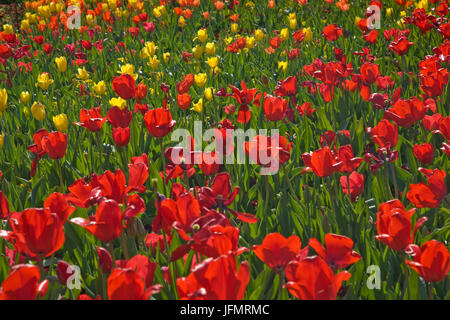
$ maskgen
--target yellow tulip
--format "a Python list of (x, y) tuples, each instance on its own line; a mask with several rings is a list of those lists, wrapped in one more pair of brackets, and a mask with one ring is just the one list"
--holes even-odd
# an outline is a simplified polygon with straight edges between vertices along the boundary
[(66, 114), (63, 113), (55, 116), (53, 116), (53, 122), (57, 130), (63, 132), (67, 131), (68, 127), (68, 119)]
[(193, 108), (191, 108), (191, 110), (201, 113), (203, 113), (203, 98), (200, 98), (197, 103), (195, 103), (193, 104)]
[(297, 19), (293, 18), (295, 19), (289, 19), (289, 27), (292, 31), (293, 30), (297, 27)]
[(250, 49), (254, 47), (255, 39), (253, 36), (249, 36), (251, 37), (246, 37), (246, 48)]
[(41, 121), (45, 119), (45, 114), (46, 116), (45, 110), (45, 106), (38, 102), (34, 102), (31, 108), (31, 112), (33, 116), (36, 120)]
[(160, 62), (156, 55), (155, 55), (150, 58), (149, 57), (148, 65), (154, 70), (158, 68)]
[(55, 81), (53, 80), (52, 80), (47, 72), (42, 72), (38, 77), (38, 82), (35, 84), (43, 90), (47, 90), (50, 85), (51, 84)]
[(197, 37), (202, 43), (206, 42), (208, 38), (208, 34), (206, 29), (200, 29), (199, 31), (198, 29)]
[(386, 14), (387, 16), (391, 16), (393, 9), (391, 8), (387, 8), (386, 10)]
[(313, 41), (312, 40), (312, 32), (310, 27), (306, 28), (303, 28), (302, 32), (306, 35), (305, 36), (304, 41), (309, 42)]
[(278, 69), (282, 69), (283, 72), (286, 72), (288, 64), (288, 62), (286, 61), (279, 61), (278, 64)]
[(135, 73), (135, 69), (134, 65), (130, 64), (126, 64), (121, 66), (121, 70), (117, 73), (124, 75), (122, 74), (128, 74), (134, 78), (134, 80), (137, 80), (138, 76), (139, 75)]
[(3, 31), (7, 34), (13, 34), (14, 32), (14, 31), (13, 27), (9, 24), (4, 24), (3, 27)]
[(8, 95), (6, 91), (6, 89), (0, 89), (0, 112), (2, 112), (6, 110), (7, 106)]
[(263, 38), (264, 36), (264, 32), (260, 29), (256, 30), (255, 31), (254, 36), (256, 41), (260, 42)]
[(178, 20), (178, 26), (182, 28), (186, 26), (186, 21), (184, 17), (182, 16), (180, 16)]
[(106, 84), (104, 80), (100, 81), (92, 87), (97, 95), (104, 95), (106, 91)]
[(232, 25), (231, 23), (231, 32), (236, 33), (238, 32), (239, 27), (237, 23), (233, 23)]
[(23, 19), (21, 22), (21, 30), (27, 29), (30, 28), (30, 21), (27, 19)]
[(205, 47), (205, 51), (208, 55), (212, 56), (215, 55), (216, 50), (215, 43), (211, 42), (207, 43)]
[(24, 91), (22, 92), (21, 92), (20, 96), (20, 100), (21, 102), (26, 104), (30, 102), (31, 98), (31, 96), (29, 92), (28, 91)]
[(163, 54), (163, 59), (166, 64), (169, 62), (170, 56), (170, 52), (166, 52), (164, 53)]
[(77, 78), (84, 81), (89, 79), (90, 77), (90, 76), (86, 69), (85, 68), (84, 66), (83, 68), (79, 68), (77, 69), (78, 73), (77, 74)]
[(211, 57), (207, 59), (207, 64), (208, 64), (210, 68), (215, 68), (218, 64), (218, 57)]
[(283, 28), (280, 32), (280, 38), (284, 41), (288, 40), (289, 36), (289, 30), (287, 28)]
[(213, 98), (213, 88), (208, 87), (210, 88), (205, 88), (204, 92), (205, 98), (209, 101), (211, 101)]
[(204, 50), (203, 46), (197, 45), (192, 49), (192, 52), (195, 58), (200, 59), (202, 57)]
[(0, 136), (0, 148), (3, 147), (4, 143), (5, 134), (3, 133), (1, 133)]
[(57, 70), (60, 72), (66, 72), (67, 70), (67, 59), (63, 56), (55, 58), (55, 62), (57, 66)]
[(122, 110), (125, 109), (127, 104), (126, 100), (123, 99), (119, 97), (117, 98), (113, 98), (109, 100), (110, 105), (113, 107), (113, 106), (117, 106), (118, 108)]
[(199, 87), (203, 87), (205, 84), (207, 80), (207, 74), (205, 73), (199, 73), (194, 76), (194, 80), (197, 86)]

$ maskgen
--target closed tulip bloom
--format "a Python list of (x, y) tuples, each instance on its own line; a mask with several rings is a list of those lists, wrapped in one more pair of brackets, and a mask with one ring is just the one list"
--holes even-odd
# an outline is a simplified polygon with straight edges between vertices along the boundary
[(154, 137), (163, 137), (173, 130), (173, 128), (176, 123), (176, 121), (172, 119), (172, 115), (171, 115), (170, 111), (164, 108), (159, 108), (155, 109), (151, 109), (147, 111), (144, 117), (144, 121), (147, 128), (150, 134)]
[(427, 184), (421, 182), (417, 184), (411, 184), (408, 192), (406, 196), (408, 200), (412, 203), (418, 208), (437, 208), (440, 204), (442, 200), (446, 197), (447, 193), (447, 189), (445, 181), (446, 173), (445, 171), (438, 169), (430, 170), (422, 168), (418, 169), (427, 176)]
[(306, 28), (303, 28), (302, 31), (305, 35), (304, 40), (307, 42), (311, 42), (312, 40), (312, 32), (310, 27)]
[(275, 97), (267, 94), (263, 104), (263, 109), (266, 116), (268, 120), (273, 121), (275, 121), (282, 120), (285, 116), (287, 109), (287, 100), (280, 97)]
[(63, 224), (58, 215), (47, 208), (29, 208), (31, 209), (26, 209), (22, 212), (18, 212), (12, 215), (10, 224), (13, 232), (23, 238), (23, 243), (17, 244), (20, 250), (23, 251), (31, 256), (37, 257), (42, 256), (46, 258), (61, 248), (65, 241), (65, 238)]
[(33, 116), (37, 121), (41, 121), (45, 119), (46, 114), (45, 110), (45, 106), (38, 102), (34, 102), (31, 108), (31, 112)]
[(74, 271), (73, 269), (71, 272), (71, 266), (68, 262), (61, 260), (59, 260), (56, 267), (56, 274), (59, 281), (61, 285), (66, 286), (69, 279)]
[(57, 130), (60, 131), (64, 132), (67, 131), (68, 127), (68, 119), (66, 114), (62, 113), (53, 117), (53, 122)]
[(324, 36), (328, 41), (334, 41), (338, 39), (342, 34), (342, 29), (336, 26), (338, 25), (335, 24), (333, 25), (329, 25), (324, 28), (322, 33)]
[(43, 147), (45, 151), (51, 159), (59, 159), (63, 158), (66, 152), (67, 144), (67, 134), (57, 131), (55, 132), (50, 132), (47, 136), (43, 137), (42, 142)]
[(147, 87), (144, 83), (141, 83), (137, 85), (136, 90), (136, 99), (144, 99), (147, 95), (148, 92)]
[(184, 110), (188, 109), (191, 103), (191, 98), (189, 94), (188, 93), (184, 93), (182, 94), (178, 94), (177, 97), (177, 104), (179, 105), (180, 109)]
[(111, 255), (108, 250), (102, 247), (97, 247), (97, 252), (99, 261), (99, 265), (101, 269), (101, 271), (105, 274), (107, 274), (111, 272), (113, 265), (113, 263)]
[(194, 77), (195, 84), (199, 87), (204, 87), (205, 84), (207, 80), (207, 76), (206, 73), (198, 73), (200, 74), (196, 74)]
[(206, 54), (210, 55), (211, 56), (215, 55), (216, 49), (215, 43), (214, 42), (210, 42), (206, 44), (205, 49)]
[[(364, 189), (364, 175), (360, 174), (355, 171), (354, 171), (349, 175), (348, 179), (346, 176), (341, 176), (340, 179), (340, 183), (342, 187), (343, 192), (346, 196), (350, 191), (351, 200), (352, 202), (356, 200), (357, 197), (363, 193)], [(350, 182), (350, 186), (348, 185)]]
[[(29, 92), (27, 91), (23, 91), (22, 93), (21, 91), (20, 97), (20, 101), (26, 104), (27, 103), (29, 103), (31, 99), (31, 96)], [(1, 96), (1, 92), (0, 94)], [(0, 108), (1, 110), (1, 106)]]
[(7, 107), (8, 95), (6, 89), (0, 89), (0, 112), (1, 112), (5, 111)]
[(113, 78), (112, 85), (113, 89), (117, 95), (123, 99), (128, 100), (134, 97), (135, 95), (135, 81), (133, 77), (128, 74), (124, 74)]
[(197, 34), (198, 39), (203, 43), (207, 41), (208, 37), (208, 34), (206, 29), (200, 29)]
[(52, 80), (47, 72), (42, 72), (38, 77), (37, 81), (36, 86), (41, 88), (43, 90), (47, 90), (49, 87), (54, 81), (55, 80)]
[(412, 255), (414, 261), (407, 260), (405, 261), (407, 265), (417, 272), (426, 282), (439, 282), (445, 280), (450, 269), (450, 254), (446, 246), (442, 243), (433, 239), (421, 245), (420, 249), (417, 245), (411, 245), (408, 249), (408, 253)]
[(4, 143), (5, 135), (6, 134), (2, 132), (0, 135), (0, 148), (3, 147)]
[(59, 57), (55, 58), (55, 62), (57, 66), (57, 70), (60, 72), (66, 72), (67, 70), (67, 59), (63, 56), (61, 57)]
[(423, 143), (425, 144), (417, 145), (417, 144), (413, 147), (413, 151), (414, 155), (419, 161), (422, 165), (427, 165), (433, 162), (433, 158), (434, 154), (433, 145), (429, 143)]
[(113, 128), (112, 134), (114, 142), (118, 147), (120, 147), (128, 145), (130, 138), (130, 128), (128, 127), (124, 128), (118, 127), (114, 127), (116, 128)]

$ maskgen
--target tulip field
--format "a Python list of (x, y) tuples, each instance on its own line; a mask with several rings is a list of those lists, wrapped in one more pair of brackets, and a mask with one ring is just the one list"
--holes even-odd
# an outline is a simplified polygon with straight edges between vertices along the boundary
[(449, 0), (68, 0), (40, 0), (36, 1), (7, 1), (0, 10), (0, 300), (449, 300), (450, 180), (450, 95), (448, 86), (450, 58)]

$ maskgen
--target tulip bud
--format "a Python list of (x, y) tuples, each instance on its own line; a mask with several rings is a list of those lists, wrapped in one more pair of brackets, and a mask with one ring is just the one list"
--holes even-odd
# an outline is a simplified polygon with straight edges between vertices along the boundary
[(4, 143), (5, 133), (1, 133), (0, 136), (0, 148), (3, 147)]
[(323, 233), (328, 233), (329, 231), (329, 223), (327, 215), (325, 212), (322, 212), (322, 220), (321, 222), (323, 231), (325, 232)]
[(205, 29), (200, 29), (197, 34), (198, 39), (203, 43), (207, 41), (208, 37), (207, 30)]
[(57, 264), (56, 270), (56, 274), (58, 279), (61, 284), (61, 285), (65, 286), (67, 285), (67, 281), (68, 279), (72, 274), (67, 271), (68, 269), (71, 265), (68, 263), (62, 260), (59, 260)]
[(53, 117), (53, 121), (55, 126), (58, 131), (62, 131), (63, 132), (67, 131), (68, 125), (68, 119), (66, 114), (62, 113)]
[(6, 91), (6, 89), (0, 89), (0, 112), (2, 112), (6, 110), (7, 106), (8, 95)]
[(134, 238), (138, 238), (138, 240), (143, 241), (146, 237), (147, 233), (143, 224), (140, 218), (136, 217), (129, 221), (127, 228), (127, 233), (129, 237)]
[(97, 252), (99, 260), (99, 265), (103, 273), (106, 274), (111, 272), (113, 265), (113, 263), (112, 258), (110, 254), (105, 248), (101, 247), (97, 247)]
[(67, 70), (67, 59), (63, 56), (61, 57), (59, 57), (55, 58), (55, 62), (57, 66), (57, 70), (60, 72), (66, 72)]
[(31, 112), (33, 116), (36, 120), (41, 121), (45, 119), (45, 115), (46, 115), (45, 111), (45, 107), (40, 103), (38, 102), (34, 102), (31, 108)]

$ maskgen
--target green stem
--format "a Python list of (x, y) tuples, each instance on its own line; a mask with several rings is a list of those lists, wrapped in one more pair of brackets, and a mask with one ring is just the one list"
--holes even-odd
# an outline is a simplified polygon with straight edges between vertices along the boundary
[(395, 195), (394, 198), (397, 198), (398, 196), (398, 187), (396, 179), (395, 168), (395, 166), (393, 162), (390, 162), (391, 172), (393, 182), (394, 186), (394, 191)]
[(428, 290), (428, 299), (430, 300), (434, 300), (433, 291), (433, 284), (432, 282), (428, 282), (427, 284)]
[(386, 201), (393, 199), (393, 198), (390, 187), (389, 182), (389, 180), (388, 175), (389, 177), (388, 169), (387, 165), (389, 164), (385, 163), (384, 168), (384, 172), (385, 186), (385, 190), (387, 190), (386, 195), (388, 197), (390, 198), (386, 199)]
[(128, 262), (129, 259), (129, 255), (126, 239), (125, 234), (126, 233), (122, 232), (120, 237), (121, 239), (122, 247), (125, 258)]
[(43, 258), (44, 258), (42, 254), (40, 254), (39, 257), (38, 264), (40, 275), (40, 280), (42, 281), (44, 279), (45, 271), (43, 264)]
[(65, 189), (63, 180), (62, 176), (61, 163), (60, 164), (61, 159), (58, 159), (56, 160), (58, 171), (60, 183), (60, 192), (64, 192), (64, 188)]
[(101, 173), (103, 167), (102, 162), (102, 147), (100, 139), (100, 135), (98, 131), (95, 132), (97, 145), (98, 146), (99, 158), (99, 170)]

